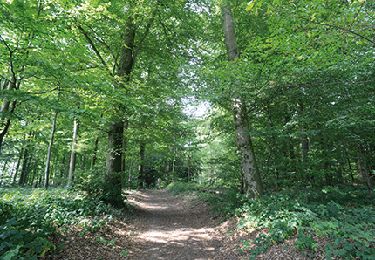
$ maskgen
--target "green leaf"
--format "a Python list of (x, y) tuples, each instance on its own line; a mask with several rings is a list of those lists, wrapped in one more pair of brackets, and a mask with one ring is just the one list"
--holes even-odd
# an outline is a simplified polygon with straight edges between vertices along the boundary
[(250, 1), (247, 6), (246, 9), (246, 11), (250, 12), (254, 7), (256, 2), (255, 0), (251, 1)]

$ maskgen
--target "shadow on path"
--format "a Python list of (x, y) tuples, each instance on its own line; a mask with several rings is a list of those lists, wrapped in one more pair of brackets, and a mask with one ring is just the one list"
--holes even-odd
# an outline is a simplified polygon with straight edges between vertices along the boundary
[(162, 260), (177, 259), (192, 259), (196, 260), (201, 259), (214, 259), (216, 254), (221, 246), (221, 240), (216, 233), (214, 229), (215, 225), (211, 219), (208, 209), (204, 204), (194, 203), (189, 199), (178, 196), (174, 196), (165, 191), (146, 190), (133, 192), (127, 195), (129, 202), (135, 206), (136, 210), (134, 222), (134, 227), (136, 230), (136, 234), (133, 239), (132, 249), (129, 253), (129, 259), (158, 259)]

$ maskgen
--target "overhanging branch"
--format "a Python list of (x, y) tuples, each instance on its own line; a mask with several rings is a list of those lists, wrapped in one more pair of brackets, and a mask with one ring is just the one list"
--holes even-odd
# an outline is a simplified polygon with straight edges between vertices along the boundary
[(77, 25), (77, 27), (79, 30), (84, 36), (86, 40), (89, 44), (92, 49), (102, 64), (106, 69), (109, 73), (110, 75), (114, 75), (113, 74), (109, 68), (106, 61), (104, 59), (101, 55), (100, 52), (96, 46), (86, 30), (80, 25)]

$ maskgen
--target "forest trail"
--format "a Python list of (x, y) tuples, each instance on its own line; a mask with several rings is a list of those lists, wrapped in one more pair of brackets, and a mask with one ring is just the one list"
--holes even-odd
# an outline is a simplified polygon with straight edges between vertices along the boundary
[(215, 257), (222, 246), (221, 237), (215, 230), (215, 224), (206, 205), (188, 198), (180, 196), (174, 196), (169, 192), (161, 190), (147, 190), (132, 192), (127, 195), (129, 202), (136, 207), (136, 211), (132, 225), (135, 231), (129, 252), (129, 259), (158, 259), (162, 260), (181, 259), (201, 260), (206, 259), (217, 259)]

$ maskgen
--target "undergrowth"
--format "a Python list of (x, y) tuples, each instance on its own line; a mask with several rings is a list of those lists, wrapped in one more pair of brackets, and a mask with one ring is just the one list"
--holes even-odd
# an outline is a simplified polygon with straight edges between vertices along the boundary
[[(267, 251), (272, 245), (282, 243), (287, 239), (295, 238), (295, 248), (313, 257), (318, 250), (322, 250), (326, 259), (375, 259), (375, 196), (369, 194), (366, 189), (350, 187), (326, 187), (322, 189), (292, 189), (270, 194), (266, 194), (259, 199), (249, 199), (233, 190), (226, 190), (218, 192), (207, 192), (207, 189), (196, 184), (174, 183), (171, 187), (174, 192), (183, 192), (190, 191), (189, 187), (193, 186), (195, 191), (199, 191), (198, 195), (212, 206), (213, 210), (227, 217), (236, 215), (239, 219), (238, 229), (252, 231), (257, 230), (258, 236), (252, 241), (243, 241), (239, 247), (252, 258)], [(319, 241), (323, 241), (323, 248), (319, 248)]]
[(256, 200), (248, 200), (235, 212), (240, 218), (238, 228), (264, 230), (254, 241), (247, 241), (255, 245), (255, 249), (248, 251), (253, 257), (268, 250), (273, 244), (281, 243), (290, 238), (296, 238), (295, 247), (300, 250), (309, 251), (310, 256), (317, 252), (319, 239), (326, 241), (323, 249), (326, 259), (338, 258), (347, 259), (375, 259), (375, 209), (373, 203), (374, 197), (369, 195), (366, 190), (347, 188), (337, 188), (329, 187), (321, 190), (287, 191), (265, 196)]
[(174, 194), (177, 194), (190, 192), (194, 192), (199, 190), (199, 186), (197, 183), (193, 182), (173, 182), (169, 184), (168, 184), (166, 188), (169, 191)]
[(54, 242), (54, 238), (74, 228), (83, 232), (94, 232), (111, 220), (113, 215), (118, 213), (109, 206), (96, 199), (88, 198), (82, 192), (70, 191), (63, 189), (51, 189), (47, 191), (42, 189), (0, 189), (0, 259), (34, 259), (45, 256), (55, 250), (57, 245)]

